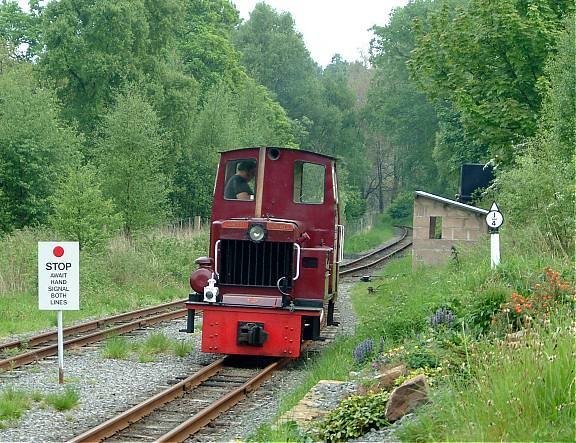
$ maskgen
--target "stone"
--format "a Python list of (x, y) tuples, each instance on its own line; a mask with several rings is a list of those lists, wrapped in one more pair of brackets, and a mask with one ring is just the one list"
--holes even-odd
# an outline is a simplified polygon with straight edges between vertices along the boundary
[(353, 383), (331, 380), (320, 380), (304, 397), (298, 404), (279, 418), (277, 424), (293, 421), (297, 424), (300, 429), (305, 430), (309, 429), (327, 414), (338, 406), (341, 401), (355, 392), (357, 386)]
[(392, 423), (407, 414), (411, 412), (418, 406), (428, 401), (428, 384), (424, 375), (419, 375), (407, 381), (392, 392), (386, 406), (385, 415), (387, 420)]

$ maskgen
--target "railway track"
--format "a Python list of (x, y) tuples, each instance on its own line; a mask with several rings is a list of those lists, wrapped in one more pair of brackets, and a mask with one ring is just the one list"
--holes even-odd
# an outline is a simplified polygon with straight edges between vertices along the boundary
[(224, 357), (207, 366), (198, 372), (122, 413), (70, 440), (75, 443), (101, 441), (149, 441), (166, 442), (183, 441), (197, 432), (223, 412), (231, 408), (273, 375), (272, 374), (287, 364), (292, 359), (268, 359), (269, 363), (262, 367), (244, 367), (247, 361), (232, 357)]
[[(67, 350), (84, 346), (101, 341), (114, 334), (123, 334), (140, 328), (183, 317), (188, 313), (183, 305), (185, 299), (149, 308), (143, 309), (71, 326), (64, 329), (64, 348)], [(15, 340), (0, 345), (0, 370), (10, 370), (57, 354), (57, 332), (53, 331), (33, 336), (25, 340)], [(402, 232), (399, 238), (370, 253), (340, 266), (340, 276), (349, 275), (372, 268), (411, 245), (411, 231), (407, 228), (402, 228)]]
[[(152, 307), (117, 315), (72, 326), (64, 329), (64, 348), (68, 350), (84, 346), (101, 341), (114, 334), (123, 334), (140, 328), (183, 317), (188, 313), (184, 306), (185, 299)], [(12, 369), (58, 354), (57, 340), (57, 331), (31, 336), (26, 340), (17, 340), (5, 343), (0, 345), (0, 369), (7, 370)]]
[[(114, 334), (123, 334), (138, 329), (185, 316), (187, 312), (183, 305), (186, 299), (161, 305), (113, 316), (68, 327), (64, 329), (64, 348), (67, 350), (84, 346), (101, 341)], [(10, 370), (57, 354), (57, 332), (53, 331), (33, 336), (25, 340), (15, 340), (0, 345), (0, 370)], [(387, 259), (411, 246), (411, 230), (403, 227), (400, 237), (370, 253), (341, 265), (340, 270), (340, 276), (346, 276), (375, 267)]]
[(412, 246), (412, 237), (411, 228), (401, 227), (401, 232), (400, 236), (381, 247), (371, 252), (353, 260), (347, 262), (340, 265), (340, 276), (349, 276), (359, 272), (368, 270), (376, 267), (380, 265), (385, 261), (407, 249)]

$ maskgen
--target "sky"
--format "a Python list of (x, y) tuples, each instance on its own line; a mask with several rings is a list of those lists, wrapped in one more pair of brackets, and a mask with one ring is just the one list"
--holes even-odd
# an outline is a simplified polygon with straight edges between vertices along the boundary
[[(333, 55), (338, 53), (347, 61), (361, 60), (363, 55), (368, 56), (369, 43), (374, 34), (368, 30), (374, 25), (385, 25), (388, 21), (389, 14), (396, 7), (406, 5), (409, 0), (264, 0), (268, 4), (278, 12), (289, 12), (295, 20), (296, 28), (303, 36), (304, 42), (314, 60), (323, 67), (330, 63)], [(239, 11), (242, 19), (247, 20), (255, 5), (262, 0), (231, 0)]]

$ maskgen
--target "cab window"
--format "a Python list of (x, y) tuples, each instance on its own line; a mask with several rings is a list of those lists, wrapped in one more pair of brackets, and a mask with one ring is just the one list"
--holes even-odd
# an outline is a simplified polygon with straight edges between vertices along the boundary
[(313, 163), (299, 161), (294, 162), (294, 186), (293, 199), (295, 203), (320, 204), (324, 202), (325, 180), (325, 166)]
[(226, 163), (225, 170), (225, 177), (224, 198), (228, 200), (254, 200), (255, 179), (257, 168), (257, 162), (253, 159), (247, 158), (245, 159), (241, 159), (231, 160)]

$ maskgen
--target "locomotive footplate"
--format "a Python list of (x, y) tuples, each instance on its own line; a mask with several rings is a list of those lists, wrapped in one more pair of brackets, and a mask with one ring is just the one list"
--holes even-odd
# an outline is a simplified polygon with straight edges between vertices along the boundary
[(299, 358), (303, 336), (303, 325), (311, 320), (320, 318), (322, 310), (317, 308), (260, 308), (236, 306), (198, 302), (187, 302), (187, 309), (192, 310), (203, 310), (201, 351), (209, 353), (288, 357)]

